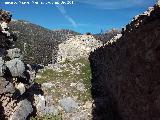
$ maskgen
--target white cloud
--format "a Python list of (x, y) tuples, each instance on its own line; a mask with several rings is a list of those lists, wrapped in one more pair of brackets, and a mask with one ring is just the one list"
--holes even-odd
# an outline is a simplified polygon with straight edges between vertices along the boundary
[(149, 0), (148, 1), (146, 0), (74, 0), (81, 3), (83, 3), (88, 4), (93, 6), (97, 8), (104, 9), (119, 9), (128, 8), (136, 6), (142, 6), (140, 5), (150, 4), (154, 1), (157, 1), (155, 0), (151, 0), (153, 1)]
[(73, 18), (67, 14), (67, 12), (64, 7), (65, 6), (63, 6), (60, 4), (56, 5), (56, 6), (58, 9), (62, 14), (73, 26), (73, 27), (77, 27), (77, 24)]

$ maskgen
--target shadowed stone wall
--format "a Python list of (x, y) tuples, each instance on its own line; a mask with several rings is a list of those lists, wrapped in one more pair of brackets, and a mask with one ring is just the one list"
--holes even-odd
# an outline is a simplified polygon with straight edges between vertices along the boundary
[(91, 53), (90, 58), (92, 73), (92, 96), (94, 100), (95, 106), (93, 110), (93, 119), (96, 120), (158, 120), (160, 117), (160, 9), (159, 4), (155, 4), (154, 8), (149, 8), (149, 10), (140, 15), (135, 17), (133, 21), (125, 27), (122, 32), (122, 37), (117, 40), (109, 42), (106, 46), (102, 47)]

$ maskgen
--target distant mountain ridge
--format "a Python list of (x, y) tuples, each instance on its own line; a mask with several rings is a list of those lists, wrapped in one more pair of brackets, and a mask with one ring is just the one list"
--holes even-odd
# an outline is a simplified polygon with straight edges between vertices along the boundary
[(41, 63), (46, 64), (51, 63), (52, 60), (53, 62), (52, 55), (55, 54), (54, 56), (56, 56), (58, 45), (59, 44), (68, 39), (68, 37), (76, 35), (80, 35), (80, 33), (75, 32), (71, 30), (53, 30), (53, 31), (35, 24), (33, 24), (27, 21), (21, 20), (13, 20), (10, 24), (9, 26), (12, 31), (18, 36), (18, 40), (16, 45), (21, 49), (24, 54), (24, 58), (27, 62), (32, 63)]
[(94, 35), (95, 38), (103, 42), (103, 44), (105, 44), (109, 41), (115, 36), (116, 36), (116, 35), (121, 33), (121, 30), (116, 29), (113, 29), (109, 30), (103, 33), (97, 34)]
[[(41, 26), (34, 24), (24, 20), (17, 20), (13, 19), (9, 26), (12, 32), (18, 35), (18, 40), (16, 44), (17, 47), (20, 48), (23, 53), (24, 57), (24, 60), (29, 63), (37, 63), (48, 64), (56, 62), (58, 49), (58, 45), (68, 40), (68, 39), (77, 35), (81, 35), (80, 33), (67, 29), (54, 30), (50, 30)], [(116, 29), (112, 29), (104, 33), (97, 34), (93, 34), (93, 36), (96, 40), (100, 40), (104, 44), (112, 38), (121, 32), (122, 31), (120, 31)]]

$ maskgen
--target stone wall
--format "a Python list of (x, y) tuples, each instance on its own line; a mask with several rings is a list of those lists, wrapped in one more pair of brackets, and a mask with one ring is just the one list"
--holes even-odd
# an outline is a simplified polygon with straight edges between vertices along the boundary
[[(16, 38), (14, 35), (6, 36), (6, 34), (1, 31), (0, 32), (0, 42), (1, 40), (0, 47), (0, 120), (18, 120), (24, 120), (29, 119), (30, 116), (36, 115), (37, 111), (37, 108), (34, 99), (34, 95), (42, 95), (43, 91), (41, 90), (41, 86), (35, 83), (34, 82), (35, 76), (35, 72), (29, 64), (23, 62), (23, 61), (20, 49), (16, 48), (15, 47), (14, 45)], [(1, 13), (0, 12), (0, 17), (3, 17)], [(8, 16), (6, 15), (6, 17), (10, 17)]]
[(93, 119), (96, 120), (158, 120), (160, 117), (160, 69), (160, 9), (159, 2), (153, 7), (149, 8), (149, 10), (140, 15), (135, 17), (126, 27), (122, 32), (122, 37), (117, 40), (113, 40), (109, 42), (104, 46), (98, 49), (91, 53), (90, 58), (92, 73), (92, 96), (94, 100)]

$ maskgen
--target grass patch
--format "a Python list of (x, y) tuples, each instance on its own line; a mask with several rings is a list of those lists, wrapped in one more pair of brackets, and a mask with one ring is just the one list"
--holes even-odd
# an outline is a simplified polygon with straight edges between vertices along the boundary
[(38, 116), (34, 118), (33, 116), (30, 120), (64, 120), (62, 118), (62, 114), (61, 113), (57, 115), (46, 115), (42, 117), (38, 117)]
[(53, 81), (59, 79), (65, 78), (69, 76), (70, 72), (66, 71), (61, 72), (63, 73), (50, 69), (45, 70), (43, 73), (38, 74), (43, 77), (35, 80), (36, 82), (41, 84), (46, 82)]
[[(61, 65), (65, 65), (67, 67), (63, 67), (59, 70), (62, 70), (60, 71), (49, 69), (45, 70), (43, 73), (39, 73), (40, 77), (41, 76), (43, 77), (39, 79), (36, 79), (36, 83), (37, 82), (41, 84), (47, 82), (54, 82), (52, 83), (61, 82), (62, 84), (66, 84), (62, 87), (66, 88), (71, 91), (75, 91), (74, 92), (70, 92), (69, 95), (78, 96), (78, 99), (84, 101), (84, 102), (90, 100), (91, 100), (91, 71), (90, 64), (88, 60), (89, 59), (81, 58), (83, 59), (76, 60), (72, 62), (67, 60), (63, 63), (61, 63)], [(85, 86), (86, 91), (82, 92), (77, 90), (74, 90), (77, 88), (72, 88), (70, 87), (70, 83), (78, 83), (76, 82), (80, 82), (84, 84)], [(73, 72), (74, 70), (72, 69), (77, 69), (77, 65), (78, 66), (81, 66), (78, 69), (79, 69), (79, 73)], [(58, 87), (56, 91), (57, 94), (58, 92), (58, 96), (61, 95), (61, 90), (60, 92)]]

